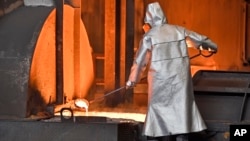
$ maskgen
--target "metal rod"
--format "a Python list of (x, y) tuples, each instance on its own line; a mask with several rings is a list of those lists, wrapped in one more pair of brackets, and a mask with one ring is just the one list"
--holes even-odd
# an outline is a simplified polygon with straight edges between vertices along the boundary
[(63, 77), (63, 10), (64, 0), (55, 0), (56, 8), (56, 38), (55, 36), (56, 44), (56, 104), (63, 104), (64, 102), (64, 98), (63, 89), (64, 89), (63, 82), (64, 84)]
[(245, 109), (246, 101), (248, 94), (247, 90), (248, 90), (250, 82), (248, 82), (246, 87), (245, 90), (244, 96), (242, 104), (241, 109), (239, 120), (239, 122), (241, 122), (243, 118)]
[(103, 98), (115, 93), (116, 92), (117, 92), (125, 88), (126, 88), (126, 86), (122, 86), (124, 87), (121, 87), (108, 93), (101, 97), (95, 99), (89, 102), (90, 103), (92, 103), (99, 100), (103, 99)]
[(202, 54), (202, 51), (200, 50), (199, 49), (199, 53), (195, 55), (190, 57), (190, 59), (196, 58), (196, 57), (200, 56), (207, 57), (205, 58), (210, 57), (214, 54), (214, 52), (210, 52), (208, 55)]

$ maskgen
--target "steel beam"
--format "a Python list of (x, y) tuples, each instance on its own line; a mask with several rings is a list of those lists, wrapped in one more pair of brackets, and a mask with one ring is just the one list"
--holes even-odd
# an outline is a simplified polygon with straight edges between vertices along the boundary
[(56, 8), (56, 44), (56, 103), (59, 104), (63, 104), (64, 102), (64, 93), (63, 88), (64, 90), (63, 82), (64, 84), (63, 77), (63, 12), (64, 0), (55, 0)]

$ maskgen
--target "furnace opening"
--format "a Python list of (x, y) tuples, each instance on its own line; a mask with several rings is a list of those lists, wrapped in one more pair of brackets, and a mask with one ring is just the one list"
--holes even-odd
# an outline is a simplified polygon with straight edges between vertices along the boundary
[[(64, 99), (64, 103), (67, 103), (77, 98), (86, 98), (91, 90), (94, 79), (94, 73), (92, 53), (92, 49), (89, 43), (89, 40), (84, 25), (78, 16), (78, 21), (73, 17), (77, 16), (76, 11), (77, 10), (68, 5), (64, 5), (63, 30), (63, 65)], [(56, 53), (55, 46), (55, 20), (56, 12), (54, 9), (47, 18), (40, 33), (33, 56), (30, 74), (29, 85), (30, 90), (28, 99), (28, 106), (32, 115), (36, 115), (46, 109), (46, 106), (55, 104), (56, 100), (56, 87), (55, 72), (56, 68), (55, 53)], [(77, 34), (79, 34), (78, 38), (75, 38)]]

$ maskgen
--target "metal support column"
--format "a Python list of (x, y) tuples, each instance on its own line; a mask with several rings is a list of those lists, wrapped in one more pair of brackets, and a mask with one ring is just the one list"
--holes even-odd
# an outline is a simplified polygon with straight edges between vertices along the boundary
[(56, 104), (63, 104), (64, 102), (64, 89), (63, 82), (64, 84), (63, 77), (63, 10), (64, 0), (55, 0), (56, 8)]

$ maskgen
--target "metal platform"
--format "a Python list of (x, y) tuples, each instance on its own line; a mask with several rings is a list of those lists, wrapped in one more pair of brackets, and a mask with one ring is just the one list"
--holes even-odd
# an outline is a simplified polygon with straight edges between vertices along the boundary
[[(18, 121), (4, 120), (0, 120), (0, 140), (3, 141), (137, 141), (139, 136), (140, 127), (139, 123), (133, 122), (103, 121), (104, 117), (101, 122), (97, 122), (92, 120), (92, 122), (81, 122), (86, 120), (86, 118), (79, 118), (77, 122), (59, 122), (51, 119), (50, 121)], [(89, 117), (87, 121), (90, 121)]]
[(250, 90), (249, 86), (250, 82), (250, 73), (248, 72), (219, 71), (209, 71), (203, 70), (196, 73), (193, 78), (194, 91), (195, 99), (201, 114), (206, 123), (208, 127), (208, 133), (214, 134), (210, 138), (211, 140), (222, 141), (229, 141), (229, 128), (232, 124), (236, 125), (241, 124), (250, 124), (250, 105), (249, 98)]

